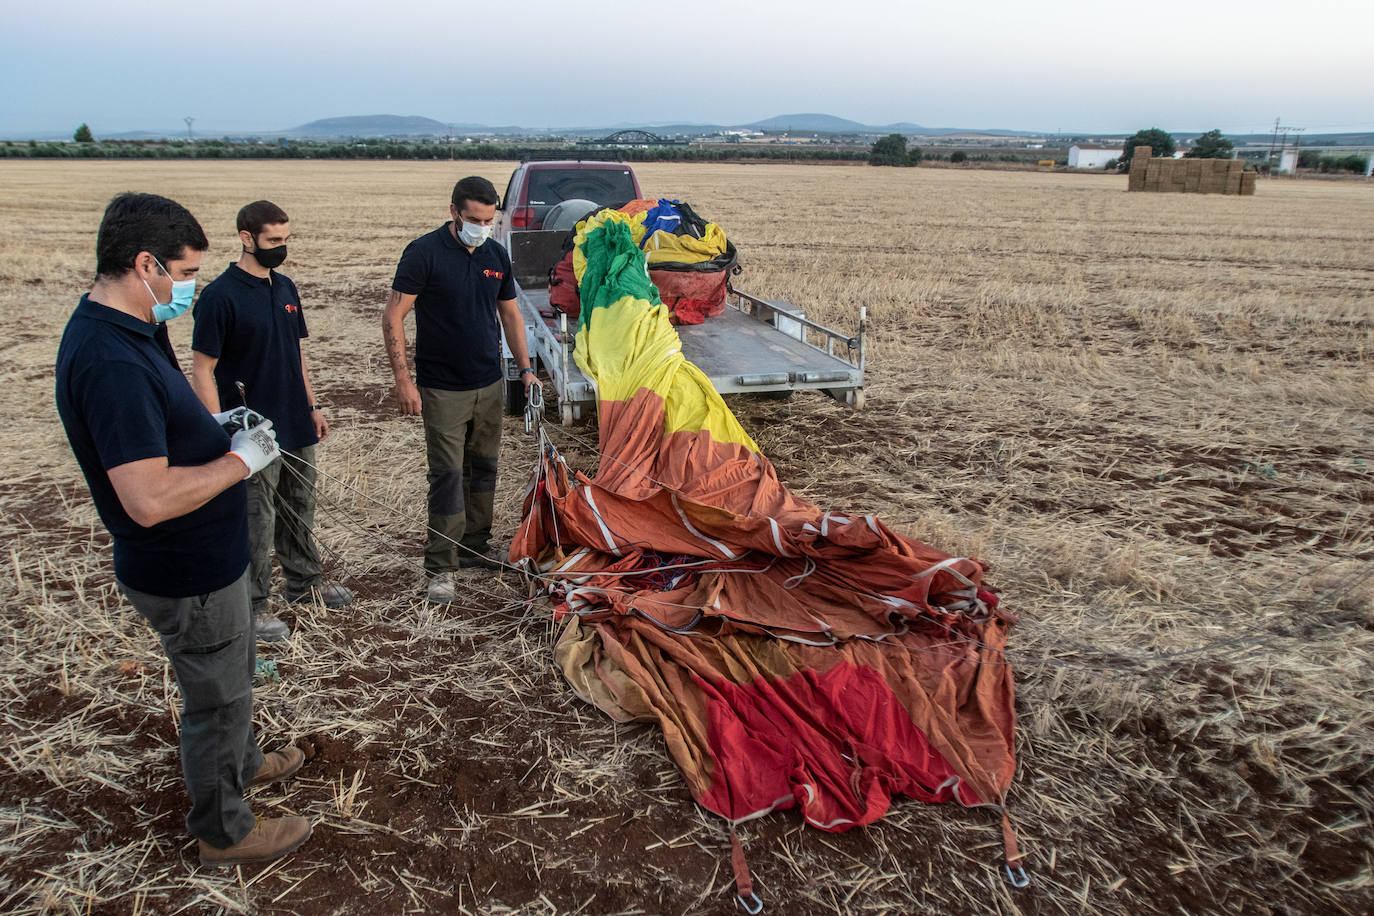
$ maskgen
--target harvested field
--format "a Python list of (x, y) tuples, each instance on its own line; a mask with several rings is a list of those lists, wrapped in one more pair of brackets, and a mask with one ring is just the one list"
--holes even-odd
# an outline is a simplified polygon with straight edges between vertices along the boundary
[[(0, 911), (19, 913), (735, 913), (726, 829), (692, 803), (654, 728), (616, 725), (572, 696), (551, 662), (552, 625), (515, 576), (468, 575), (461, 606), (435, 610), (419, 600), (425, 457), (419, 419), (395, 417), (379, 330), (380, 308), (402, 245), (445, 220), (451, 182), (475, 170), (503, 188), (511, 163), (0, 163), (0, 407), (6, 422), (0, 460)], [(745, 266), (739, 288), (803, 305), (812, 319), (847, 328), (867, 304), (870, 318), (868, 409), (855, 413), (818, 395), (730, 403), (790, 486), (825, 507), (875, 514), (937, 547), (990, 560), (990, 581), (1021, 620), (1008, 649), (1018, 688), (1020, 767), (1011, 800), (1033, 884), (1013, 892), (999, 874), (999, 826), (989, 812), (900, 801), (879, 824), (835, 836), (805, 827), (789, 811), (743, 828), (756, 888), (773, 913), (1371, 913), (1374, 900), (1374, 185), (1264, 181), (1254, 197), (1127, 194), (1124, 175), (752, 165), (637, 166), (648, 192), (683, 199), (731, 233)], [(354, 609), (283, 611), (296, 636), (263, 652), (282, 677), (258, 689), (259, 727), (267, 747), (296, 741), (312, 755), (296, 782), (255, 791), (256, 811), (309, 814), (318, 826), (310, 844), (270, 868), (202, 871), (186, 834), (173, 718), (180, 699), (153, 635), (113, 591), (109, 546), (53, 410), (51, 369), (62, 325), (92, 275), (95, 230), (107, 199), (123, 189), (159, 191), (188, 205), (211, 235), (206, 281), (238, 254), (232, 219), (242, 203), (267, 196), (293, 215), (290, 262), (313, 334), (306, 350), (334, 431), (323, 447), (319, 536), (333, 570), (362, 595)], [(534, 453), (521, 425), (508, 420), (496, 524), (509, 532)], [(575, 466), (594, 468), (587, 425), (553, 434)], [(189, 366), (190, 319), (172, 324), (173, 341)]]

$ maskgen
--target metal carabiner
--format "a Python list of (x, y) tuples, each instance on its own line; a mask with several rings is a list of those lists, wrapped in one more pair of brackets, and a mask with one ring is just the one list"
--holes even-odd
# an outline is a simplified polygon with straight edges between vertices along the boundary
[(737, 899), (747, 913), (751, 916), (755, 916), (762, 911), (764, 907), (763, 902), (759, 899), (755, 893), (750, 893), (748, 899), (741, 895), (737, 895)]
[(524, 426), (526, 434), (532, 432), (542, 416), (544, 406), (542, 386), (536, 384), (527, 389), (524, 416)]
[(1021, 889), (1026, 887), (1030, 884), (1030, 879), (1022, 866), (1017, 866), (1014, 870), (1009, 864), (1005, 864), (1004, 869), (1005, 875), (1008, 882), (1013, 888)]

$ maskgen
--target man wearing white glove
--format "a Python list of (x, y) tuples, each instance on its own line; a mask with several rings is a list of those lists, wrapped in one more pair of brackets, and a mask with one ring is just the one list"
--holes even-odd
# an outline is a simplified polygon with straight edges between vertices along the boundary
[(180, 735), (182, 769), (191, 807), (185, 823), (198, 842), (201, 864), (224, 865), (271, 861), (298, 847), (312, 832), (303, 816), (256, 820), (243, 798), (245, 786), (288, 778), (300, 767), (304, 755), (293, 747), (263, 755), (252, 726), (255, 651), (248, 585), (248, 540), (244, 480), (278, 458), (272, 425), (264, 421), (230, 435), (199, 401), (178, 366), (163, 323), (188, 309), (207, 238), (193, 216), (177, 203), (157, 195), (125, 193), (110, 201), (97, 236), (97, 278), (70, 318), (59, 348), (55, 373), (57, 409), (103, 524), (112, 535), (115, 576), (121, 592), (159, 634), (183, 696)]
[(265, 469), (280, 457), (280, 452), (271, 421), (263, 421), (257, 425), (241, 429), (232, 435), (230, 453), (243, 462), (250, 477)]

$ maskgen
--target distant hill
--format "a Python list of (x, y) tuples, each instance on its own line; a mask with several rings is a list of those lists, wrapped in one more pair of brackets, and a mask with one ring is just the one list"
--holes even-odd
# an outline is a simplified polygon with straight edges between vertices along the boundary
[(374, 115), (327, 118), (314, 121), (281, 132), (281, 136), (310, 137), (336, 137), (345, 136), (368, 137), (403, 136), (443, 136), (449, 133), (449, 125), (427, 117), (378, 114)]
[(308, 138), (347, 137), (442, 137), (451, 134), (523, 134), (538, 133), (516, 126), (493, 126), (464, 122), (444, 122), (421, 116), (377, 115), (339, 117), (316, 120), (285, 131), (273, 132), (273, 136)]
[(861, 123), (825, 114), (811, 113), (782, 115), (740, 126), (761, 130), (788, 130), (812, 132), (845, 133), (865, 132), (872, 129)]

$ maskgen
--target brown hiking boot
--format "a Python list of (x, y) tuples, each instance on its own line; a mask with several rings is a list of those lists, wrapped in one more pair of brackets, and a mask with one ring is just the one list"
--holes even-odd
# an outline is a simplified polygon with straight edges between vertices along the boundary
[(312, 830), (309, 820), (298, 815), (272, 819), (258, 819), (252, 831), (240, 842), (225, 849), (217, 849), (202, 840), (198, 841), (201, 866), (215, 867), (268, 862), (283, 856), (299, 847), (310, 837)]
[(291, 777), (301, 768), (305, 759), (304, 752), (295, 746), (289, 746), (280, 750), (265, 754), (262, 765), (257, 773), (248, 783), (248, 787), (271, 783)]

